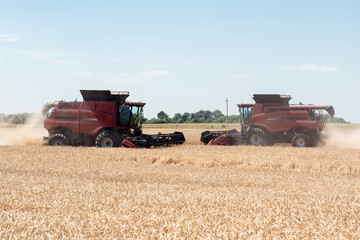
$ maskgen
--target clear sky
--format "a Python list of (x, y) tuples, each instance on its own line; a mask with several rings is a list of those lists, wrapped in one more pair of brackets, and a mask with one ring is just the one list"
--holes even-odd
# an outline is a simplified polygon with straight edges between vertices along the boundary
[(360, 83), (360, 1), (303, 0), (295, 1), (209, 1), (168, 1), (66, 1), (6, 1), (0, 0), (0, 113), (39, 112), (44, 103), (59, 100), (81, 100), (80, 89), (130, 90), (130, 100), (146, 102), (145, 117), (150, 118), (162, 110), (169, 114), (219, 109), (225, 114), (225, 98), (229, 98), (229, 114), (237, 114), (237, 103), (252, 102), (252, 93), (277, 93), (293, 95), (292, 103), (307, 103), (333, 105), (337, 116), (354, 123), (360, 123), (359, 99)]

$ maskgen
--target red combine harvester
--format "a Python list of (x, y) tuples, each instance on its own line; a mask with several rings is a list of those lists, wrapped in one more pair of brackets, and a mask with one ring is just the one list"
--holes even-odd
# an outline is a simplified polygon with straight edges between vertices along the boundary
[[(241, 120), (241, 133), (235, 130), (227, 131), (206, 131), (202, 133), (201, 141), (209, 145), (235, 145), (248, 144), (256, 146), (263, 145), (271, 145), (275, 143), (291, 143), (296, 147), (315, 147), (320, 139), (324, 124), (320, 116), (317, 111), (325, 110), (332, 118), (335, 113), (333, 106), (303, 105), (289, 105), (290, 95), (266, 94), (254, 94), (253, 97), (255, 104), (238, 104)], [(220, 140), (221, 144), (217, 144)]]
[(142, 134), (141, 126), (141, 121), (143, 114), (143, 108), (146, 103), (136, 102), (125, 102), (130, 93), (123, 91), (113, 92), (106, 90), (80, 90), (84, 101), (80, 102), (76, 101), (70, 102), (59, 101), (51, 105), (44, 123), (44, 127), (49, 131), (49, 136), (44, 138), (50, 145), (55, 146), (69, 145), (74, 146), (87, 146), (108, 147), (120, 147), (124, 141), (123, 147), (145, 147), (171, 145), (185, 143), (184, 133), (176, 132), (169, 134), (160, 134), (152, 135)]

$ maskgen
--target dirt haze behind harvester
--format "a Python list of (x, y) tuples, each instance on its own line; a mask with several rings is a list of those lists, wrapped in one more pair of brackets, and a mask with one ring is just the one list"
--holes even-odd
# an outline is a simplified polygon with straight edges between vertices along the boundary
[(0, 145), (15, 145), (19, 146), (32, 145), (43, 145), (44, 143), (42, 138), (46, 133), (46, 131), (42, 125), (43, 117), (39, 114), (32, 114), (28, 121), (23, 125), (18, 126), (10, 125), (6, 125), (0, 126)]
[(328, 147), (349, 148), (358, 149), (360, 148), (360, 126), (356, 125), (345, 128), (339, 128), (335, 125), (328, 125), (330, 126), (326, 126), (324, 144), (327, 148)]

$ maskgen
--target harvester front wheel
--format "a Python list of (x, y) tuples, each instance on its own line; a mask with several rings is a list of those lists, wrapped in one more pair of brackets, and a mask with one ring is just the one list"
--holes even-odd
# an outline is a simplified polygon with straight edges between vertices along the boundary
[(67, 137), (63, 134), (59, 133), (55, 133), (57, 134), (53, 134), (50, 138), (49, 143), (50, 146), (64, 146), (69, 145), (69, 143)]
[(253, 128), (249, 134), (249, 136), (248, 140), (250, 145), (257, 146), (264, 145), (265, 136), (265, 132), (262, 129), (258, 128)]
[(296, 133), (292, 139), (292, 146), (297, 147), (306, 147), (310, 146), (310, 139), (308, 135), (304, 133), (297, 133), (297, 135)]
[(105, 147), (109, 148), (116, 147), (120, 147), (122, 142), (122, 138), (121, 137), (118, 133), (111, 131), (102, 131), (96, 138), (95, 145), (98, 147)]

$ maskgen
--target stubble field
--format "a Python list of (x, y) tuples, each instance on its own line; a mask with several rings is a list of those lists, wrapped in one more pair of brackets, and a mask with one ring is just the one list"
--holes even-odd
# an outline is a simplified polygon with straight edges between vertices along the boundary
[(274, 238), (285, 239), (305, 238), (310, 239), (360, 239), (360, 150), (357, 132), (358, 126), (334, 127), (327, 145), (316, 148), (300, 149), (285, 145), (269, 147), (234, 146), (204, 146), (199, 143), (200, 133), (209, 126), (144, 126), (147, 133), (183, 131), (187, 140), (185, 145), (168, 148), (144, 149), (106, 149), (79, 147), (55, 147), (43, 146), (41, 141), (42, 129), (26, 135), (24, 130), (13, 128), (0, 128), (0, 135), (3, 139), (0, 148), (0, 238), (104, 238), (161, 239), (172, 238), (195, 239), (199, 238), (244, 239)]

